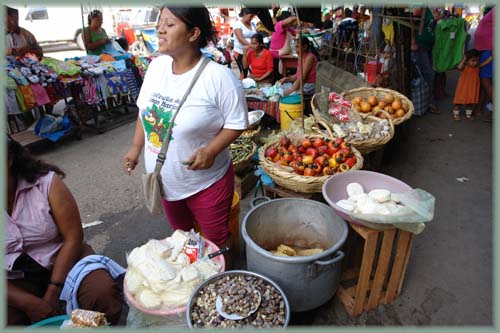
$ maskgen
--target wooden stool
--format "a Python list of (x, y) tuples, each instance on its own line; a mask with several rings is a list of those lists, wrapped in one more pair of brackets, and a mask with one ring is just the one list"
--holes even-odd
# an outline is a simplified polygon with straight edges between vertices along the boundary
[[(389, 304), (400, 295), (403, 281), (410, 254), (412, 233), (394, 228), (382, 231), (376, 230), (349, 222), (350, 230), (348, 240), (345, 245), (346, 251), (346, 259), (344, 259), (340, 283), (336, 293), (349, 315), (353, 317), (358, 315), (365, 311), (374, 309), (380, 304)], [(356, 240), (360, 240), (359, 235), (365, 241), (362, 248)], [(354, 267), (350, 264), (354, 260)]]

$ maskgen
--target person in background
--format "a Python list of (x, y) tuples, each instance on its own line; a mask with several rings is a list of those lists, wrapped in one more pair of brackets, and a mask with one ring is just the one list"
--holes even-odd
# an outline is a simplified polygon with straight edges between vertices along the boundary
[(359, 8), (359, 6), (358, 5), (354, 5), (352, 10), (352, 14), (351, 17), (356, 20), (357, 20), (360, 15)]
[(265, 49), (263, 45), (263, 38), (261, 34), (257, 33), (252, 36), (251, 39), (250, 47), (245, 46), (243, 56), (243, 67), (246, 69), (251, 68), (251, 74), (247, 77), (254, 79), (258, 83), (273, 83), (273, 58), (269, 50)]
[(343, 20), (344, 16), (344, 7), (340, 6), (333, 9), (333, 28), (336, 29), (341, 21)]
[(295, 33), (292, 28), (292, 26), (298, 24), (298, 20), (296, 16), (292, 16), (289, 11), (278, 11), (274, 27), (274, 31), (271, 36), (270, 51), (273, 57), (273, 80), (276, 81), (280, 78), (279, 69), (279, 60), (280, 54), (287, 53), (287, 51), (283, 52), (283, 50), (287, 48), (290, 49), (290, 47), (287, 43), (287, 36), (289, 33), (293, 35)]
[(257, 27), (252, 21), (255, 15), (250, 9), (246, 8), (242, 8), (239, 14), (240, 19), (233, 28), (234, 36), (234, 48), (233, 46), (234, 56), (240, 72), (240, 79), (247, 78), (248, 70), (244, 68), (242, 61), (244, 49), (245, 46), (250, 47), (250, 39), (257, 31)]
[(474, 37), (474, 47), (479, 50), (481, 50), (480, 65), (480, 75), (482, 95), (478, 113), (482, 113), (482, 108), (486, 99), (488, 102), (486, 106), (488, 113), (485, 119), (486, 122), (492, 122), (493, 100), (493, 45), (494, 23), (494, 18), (496, 7), (486, 6), (483, 13), (483, 17), (479, 22)]
[(33, 34), (27, 30), (19, 26), (19, 13), (17, 9), (6, 6), (6, 26), (5, 47), (7, 56), (23, 56), (27, 53), (34, 53), (39, 58), (43, 57), (43, 51)]
[[(302, 73), (303, 77), (303, 90), (305, 95), (314, 93), (316, 77), (316, 67), (319, 57), (318, 53), (307, 37), (302, 37), (301, 41), (302, 51), (300, 53), (300, 45), (297, 39), (295, 43), (296, 52), (299, 56), (296, 74), (280, 79), (279, 83), (283, 84), (283, 95), (287, 96), (291, 94), (300, 93), (300, 83), (299, 78)], [(301, 70), (303, 64), (303, 70)]]
[(415, 8), (413, 11), (413, 16), (422, 18), (420, 25), (413, 26), (414, 33), (412, 36), (412, 60), (418, 67), (421, 72), (423, 77), (429, 88), (430, 94), (430, 107), (429, 112), (436, 114), (440, 113), (434, 103), (434, 99), (433, 95), (434, 87), (435, 73), (432, 62), (432, 50), (434, 43), (434, 33), (435, 21), (437, 17), (429, 7), (424, 7), (422, 8)]
[[(172, 136), (161, 171), (164, 196), (162, 203), (168, 222), (174, 230), (192, 230), (195, 218), (205, 237), (219, 246), (231, 246), (232, 240), (229, 221), (234, 189), (234, 175), (229, 146), (248, 125), (248, 112), (242, 84), (227, 67), (210, 60), (175, 118), (175, 124), (172, 128)], [(123, 169), (129, 175), (137, 167), (143, 147), (146, 172), (152, 172), (173, 115), (203, 60), (201, 49), (216, 38), (216, 31), (206, 7), (184, 7), (175, 6), (161, 8), (157, 31), (160, 55), (152, 60), (146, 73), (137, 102), (139, 113), (131, 147), (122, 160)], [(231, 255), (225, 253), (226, 263), (230, 267)]]
[[(74, 198), (62, 179), (66, 175), (57, 167), (36, 159), (19, 143), (7, 135), (7, 207), (5, 225), (5, 269), (7, 276), (7, 287), (8, 325), (29, 325), (51, 316), (61, 314), (60, 295), (68, 274), (77, 261), (93, 253), (89, 245), (83, 242), (83, 231), (79, 211)], [(122, 308), (119, 286), (105, 268), (91, 271), (84, 279), (77, 290), (77, 300), (80, 308), (105, 313), (108, 322), (114, 324), (118, 323)]]
[(461, 72), (456, 88), (453, 102), (454, 104), (453, 117), (454, 120), (460, 120), (460, 107), (465, 105), (466, 111), (466, 118), (472, 120), (473, 108), (479, 103), (480, 80), (479, 78), (480, 52), (474, 49), (471, 49), (465, 53), (464, 57), (460, 64), (457, 67)]
[(98, 55), (102, 54), (104, 49), (105, 45), (111, 42), (111, 41), (106, 32), (102, 27), (103, 19), (102, 13), (98, 10), (93, 10), (88, 16), (88, 26), (84, 30), (84, 40), (86, 49), (88, 54), (93, 55)]

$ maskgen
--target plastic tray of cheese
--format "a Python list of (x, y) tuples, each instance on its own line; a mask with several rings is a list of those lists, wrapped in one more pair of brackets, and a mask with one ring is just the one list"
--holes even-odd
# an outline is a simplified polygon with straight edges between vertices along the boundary
[[(225, 270), (224, 256), (220, 255), (208, 260), (199, 260), (191, 264), (183, 251), (182, 240), (178, 240), (184, 232), (177, 230), (172, 236), (162, 240), (152, 240), (140, 247), (135, 248), (127, 257), (128, 268), (124, 281), (124, 293), (129, 304), (141, 312), (152, 315), (163, 316), (182, 313), (186, 311), (186, 305), (193, 290), (206, 279), (215, 274)], [(204, 238), (204, 256), (219, 250), (218, 246)]]

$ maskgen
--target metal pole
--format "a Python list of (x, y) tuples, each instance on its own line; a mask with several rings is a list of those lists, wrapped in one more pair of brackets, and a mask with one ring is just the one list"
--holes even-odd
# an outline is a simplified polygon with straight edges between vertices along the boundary
[(301, 103), (301, 116), (302, 134), (306, 133), (305, 132), (304, 111), (304, 103), (303, 82), (303, 66), (304, 62), (303, 61), (302, 40), (302, 26), (300, 20), (299, 13), (297, 7), (295, 7), (296, 16), (297, 16), (299, 34), (298, 35), (299, 55), (298, 53), (300, 64), (300, 69), (299, 78), (300, 89)]

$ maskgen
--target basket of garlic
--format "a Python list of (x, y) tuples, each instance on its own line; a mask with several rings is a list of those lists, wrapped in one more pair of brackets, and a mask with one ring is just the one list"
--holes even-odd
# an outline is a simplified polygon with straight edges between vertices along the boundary
[[(352, 111), (350, 103), (344, 104), (340, 95), (333, 93), (318, 93), (313, 96), (311, 103), (313, 113), (316, 123), (325, 129), (332, 138), (340, 137), (357, 149), (361, 154), (367, 154), (381, 147), (393, 138), (395, 130), (392, 122), (386, 111), (380, 111), (388, 116), (384, 119), (370, 115), (362, 117), (356, 112)], [(318, 126), (314, 127), (317, 132), (325, 133)]]
[[(193, 238), (194, 233), (176, 230), (171, 236), (163, 240), (152, 239), (145, 244), (132, 250), (127, 257), (127, 271), (124, 281), (124, 292), (128, 303), (141, 312), (156, 316), (165, 316), (185, 313), (190, 295), (197, 286), (209, 277), (225, 270), (225, 264), (224, 257), (220, 255), (210, 259), (201, 259), (193, 262), (186, 250), (188, 241)], [(218, 246), (204, 238), (200, 243), (204, 244), (203, 256), (219, 250)]]

